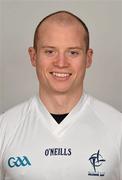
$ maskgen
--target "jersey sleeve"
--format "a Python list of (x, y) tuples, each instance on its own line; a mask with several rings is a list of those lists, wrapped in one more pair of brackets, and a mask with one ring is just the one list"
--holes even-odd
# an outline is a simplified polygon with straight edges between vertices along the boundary
[[(120, 179), (122, 179), (122, 135), (121, 137), (121, 141), (120, 154)], [(121, 129), (122, 129), (122, 128), (121, 127)]]
[(4, 177), (3, 173), (4, 174), (2, 166), (2, 162), (4, 150), (5, 142), (6, 127), (6, 124), (4, 120), (4, 114), (3, 114), (1, 115), (0, 116), (0, 180), (4, 180), (4, 179), (3, 175)]
[(10, 111), (7, 113), (5, 112), (4, 114), (0, 115), (0, 180), (4, 180), (4, 175), (5, 171), (4, 173), (3, 163), (5, 152), (8, 147), (8, 145), (10, 141), (10, 139), (14, 136), (14, 132), (16, 131), (17, 124), (17, 120), (15, 120), (19, 118), (15, 118), (14, 117), (15, 114), (15, 117), (17, 117), (18, 111)]

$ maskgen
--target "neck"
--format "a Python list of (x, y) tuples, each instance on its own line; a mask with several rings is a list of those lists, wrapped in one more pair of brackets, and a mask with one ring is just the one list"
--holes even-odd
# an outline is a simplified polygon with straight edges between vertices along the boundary
[(39, 93), (40, 98), (43, 103), (49, 112), (55, 114), (62, 114), (69, 113), (76, 104), (77, 104), (81, 97), (83, 93), (84, 92), (80, 90), (80, 92), (79, 93), (75, 93), (70, 95), (71, 94), (66, 95), (68, 94), (51, 94), (47, 93), (44, 91), (40, 90)]

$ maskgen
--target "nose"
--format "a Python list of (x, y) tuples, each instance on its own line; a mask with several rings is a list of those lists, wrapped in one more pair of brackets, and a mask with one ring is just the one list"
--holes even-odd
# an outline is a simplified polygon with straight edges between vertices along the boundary
[(65, 53), (59, 53), (54, 62), (54, 65), (60, 68), (68, 67), (69, 65), (69, 63), (67, 57), (66, 58)]

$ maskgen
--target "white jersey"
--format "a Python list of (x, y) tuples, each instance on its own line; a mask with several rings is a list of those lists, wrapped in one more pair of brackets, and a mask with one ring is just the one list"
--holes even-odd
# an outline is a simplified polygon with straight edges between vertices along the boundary
[(90, 96), (85, 94), (78, 103), (60, 124), (57, 123), (50, 114), (37, 96), (22, 104), (15, 107), (0, 116), (0, 180), (82, 180), (122, 180), (122, 118), (120, 113), (111, 107), (97, 100)]

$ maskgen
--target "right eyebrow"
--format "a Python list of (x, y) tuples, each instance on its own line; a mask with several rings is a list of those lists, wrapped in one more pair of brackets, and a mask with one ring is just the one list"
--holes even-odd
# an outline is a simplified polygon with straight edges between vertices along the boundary
[(53, 46), (41, 46), (41, 49), (50, 48), (55, 49), (55, 47)]

